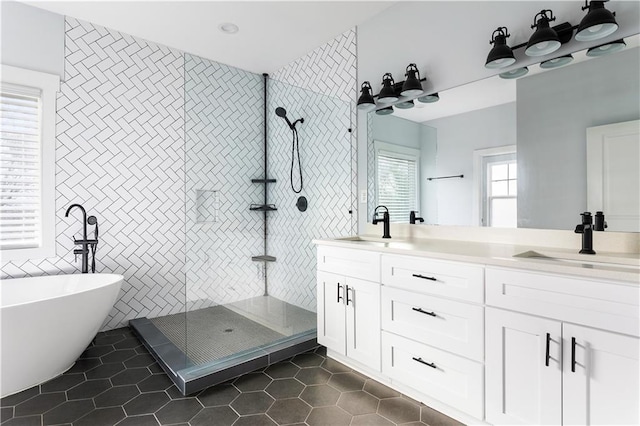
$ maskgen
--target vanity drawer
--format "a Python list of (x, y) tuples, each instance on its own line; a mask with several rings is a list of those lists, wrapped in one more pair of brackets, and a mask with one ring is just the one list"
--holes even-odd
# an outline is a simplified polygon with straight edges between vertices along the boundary
[(487, 305), (528, 313), (569, 322), (573, 322), (636, 336), (640, 335), (639, 318), (640, 285), (628, 284), (516, 270), (487, 267), (486, 272), (486, 301)]
[(458, 409), (479, 419), (483, 418), (484, 387), (483, 382), (483, 365), (478, 363), (390, 333), (382, 331), (382, 367), (383, 373), (395, 381), (411, 387), (422, 393)]
[(484, 297), (484, 267), (453, 262), (437, 261), (420, 257), (382, 255), (382, 283), (416, 292), (448, 297), (479, 303), (483, 303)]
[(380, 282), (380, 253), (366, 250), (358, 250), (327, 246), (318, 246), (317, 251), (317, 269), (319, 270), (341, 275), (353, 277), (369, 281)]
[(383, 285), (382, 292), (382, 328), (387, 331), (461, 355), (479, 361), (483, 361), (484, 321), (484, 307), (445, 299), (434, 296), (415, 293)]

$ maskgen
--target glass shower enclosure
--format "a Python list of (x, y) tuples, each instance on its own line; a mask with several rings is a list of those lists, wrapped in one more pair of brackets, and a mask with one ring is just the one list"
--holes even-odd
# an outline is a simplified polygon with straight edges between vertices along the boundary
[[(136, 319), (131, 324), (183, 393), (189, 394), (290, 357), (316, 346), (316, 253), (312, 240), (350, 234), (354, 226), (351, 212), (352, 198), (352, 150), (350, 134), (350, 103), (197, 57), (185, 54), (185, 146), (184, 167), (186, 196), (185, 208), (185, 312), (161, 317)], [(300, 168), (297, 159), (292, 131), (286, 121), (274, 114), (277, 107), (285, 108), (291, 121), (303, 118), (296, 126), (299, 136)], [(298, 199), (303, 195), (307, 201), (307, 210), (298, 209)]]

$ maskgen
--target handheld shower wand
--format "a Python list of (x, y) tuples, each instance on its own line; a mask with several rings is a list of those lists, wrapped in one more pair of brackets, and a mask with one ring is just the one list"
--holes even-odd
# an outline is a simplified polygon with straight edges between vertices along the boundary
[(281, 117), (282, 118), (286, 121), (288, 125), (291, 130), (295, 130), (295, 127), (298, 122), (303, 123), (304, 123), (304, 120), (305, 119), (301, 118), (291, 123), (286, 114), (287, 114), (286, 110), (285, 109), (281, 107), (277, 107), (275, 111), (277, 116)]
[[(303, 179), (302, 175), (300, 155), (299, 146), (299, 140), (297, 131), (296, 126), (299, 123), (304, 123), (304, 118), (297, 119), (293, 123), (287, 118), (287, 114), (285, 109), (281, 107), (277, 107), (275, 111), (276, 115), (284, 119), (292, 131), (293, 136), (292, 145), (292, 152), (290, 174), (290, 181), (292, 190), (296, 193), (300, 193), (303, 188)], [(294, 185), (293, 178), (294, 161), (297, 151), (297, 155), (298, 165), (300, 185), (299, 189), (296, 189)]]

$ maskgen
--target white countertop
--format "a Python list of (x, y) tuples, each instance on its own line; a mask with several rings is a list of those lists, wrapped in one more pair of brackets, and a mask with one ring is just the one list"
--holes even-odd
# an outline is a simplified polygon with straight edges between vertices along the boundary
[[(640, 285), (640, 259), (637, 253), (615, 253), (599, 252), (595, 255), (587, 255), (579, 254), (577, 249), (573, 250), (505, 244), (436, 239), (383, 239), (379, 237), (363, 235), (331, 239), (322, 239), (312, 240), (316, 244), (404, 255), (421, 256), (437, 259), (457, 261), (551, 273), (566, 274), (591, 278), (621, 281)], [(540, 255), (547, 257), (529, 257)]]

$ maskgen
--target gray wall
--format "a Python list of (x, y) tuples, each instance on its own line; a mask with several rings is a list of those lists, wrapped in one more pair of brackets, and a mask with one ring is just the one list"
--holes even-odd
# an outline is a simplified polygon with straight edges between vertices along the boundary
[(463, 179), (455, 178), (429, 182), (437, 189), (438, 223), (442, 225), (473, 225), (473, 201), (473, 150), (516, 144), (516, 103), (506, 104), (425, 122), (425, 124), (436, 129), (438, 149), (436, 164), (436, 176), (465, 175)]
[(591, 60), (519, 80), (517, 87), (518, 192), (518, 227), (554, 229), (573, 229), (580, 219), (579, 214), (586, 209), (586, 128), (596, 126), (638, 119), (640, 115), (640, 48), (633, 48), (616, 54)]
[[(373, 141), (379, 141), (421, 150), (421, 161), (419, 173), (420, 187), (420, 202), (419, 211), (421, 216), (425, 219), (425, 223), (437, 223), (436, 193), (431, 190), (431, 186), (426, 182), (426, 178), (435, 172), (435, 167), (437, 146), (434, 129), (428, 127), (422, 124), (393, 116), (380, 116), (370, 113), (369, 121), (371, 128), (368, 139), (366, 168), (362, 168), (361, 172), (366, 174), (368, 181), (368, 208), (367, 221), (371, 221), (376, 202), (375, 197), (375, 155)], [(408, 218), (401, 218), (401, 222), (408, 222)]]
[(1, 53), (0, 60), (4, 64), (58, 75), (64, 79), (64, 28), (65, 22), (63, 16), (20, 3), (2, 1), (0, 5), (1, 11), (0, 15), (1, 19), (0, 26)]

